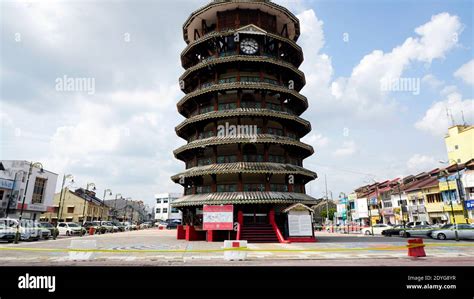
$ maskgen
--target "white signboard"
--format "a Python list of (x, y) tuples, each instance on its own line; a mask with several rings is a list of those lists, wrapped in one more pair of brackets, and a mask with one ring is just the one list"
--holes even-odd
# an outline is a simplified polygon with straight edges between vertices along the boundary
[(215, 205), (217, 206), (209, 205), (204, 205), (203, 226), (203, 230), (233, 230), (233, 205)]
[(359, 218), (368, 218), (368, 212), (367, 199), (365, 198), (358, 198), (356, 201), (356, 208), (358, 215)]
[(312, 236), (313, 232), (312, 231), (312, 222), (311, 215), (306, 211), (290, 211), (288, 215), (289, 233), (290, 236)]

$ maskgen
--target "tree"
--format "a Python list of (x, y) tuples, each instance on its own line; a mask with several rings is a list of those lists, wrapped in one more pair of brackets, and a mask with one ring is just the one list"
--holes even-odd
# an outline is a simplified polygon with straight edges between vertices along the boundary
[[(334, 213), (335, 213), (338, 211), (334, 208), (329, 208), (329, 220), (331, 220), (332, 221), (334, 217)], [(320, 215), (324, 220), (327, 217), (326, 210), (327, 209), (323, 209), (320, 213)]]

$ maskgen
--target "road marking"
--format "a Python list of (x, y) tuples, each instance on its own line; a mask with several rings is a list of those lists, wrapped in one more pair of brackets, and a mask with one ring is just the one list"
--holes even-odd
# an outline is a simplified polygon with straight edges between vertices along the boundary
[(104, 249), (90, 249), (68, 248), (38, 248), (16, 247), (0, 247), (0, 251), (25, 251), (48, 252), (78, 252), (111, 253), (117, 253), (121, 254), (126, 253), (212, 253), (228, 251), (246, 251), (254, 253), (276, 253), (280, 252), (299, 253), (324, 252), (341, 252), (364, 251), (390, 251), (405, 250), (408, 248), (413, 248), (425, 246), (434, 247), (474, 247), (474, 244), (466, 243), (444, 243), (442, 244), (419, 244), (394, 246), (376, 247), (342, 248), (305, 248), (297, 247), (297, 249), (292, 249), (284, 248), (280, 249), (276, 248), (269, 249), (259, 248), (229, 248), (207, 249), (128, 249), (124, 250)]

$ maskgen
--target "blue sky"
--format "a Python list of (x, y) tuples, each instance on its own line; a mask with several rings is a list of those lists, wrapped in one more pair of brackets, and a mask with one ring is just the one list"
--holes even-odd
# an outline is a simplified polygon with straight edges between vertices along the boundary
[[(176, 110), (176, 103), (183, 96), (177, 82), (182, 72), (179, 55), (184, 48), (181, 27), (190, 13), (208, 1), (115, 1), (5, 1), (1, 2), (0, 135), (0, 158), (5, 159), (23, 159), (43, 162), (46, 168), (60, 174), (71, 173), (75, 175), (77, 188), (93, 181), (100, 191), (106, 188), (153, 204), (154, 193), (183, 191), (168, 178), (183, 170), (185, 164), (174, 159), (172, 151), (185, 142), (174, 134), (174, 127), (183, 120)], [(315, 147), (315, 154), (305, 161), (305, 167), (317, 172), (321, 178), (307, 185), (307, 192), (319, 198), (324, 192), (324, 174), (328, 179), (328, 186), (335, 196), (342, 191), (347, 193), (371, 178), (383, 180), (431, 169), (439, 166), (438, 160), (447, 156), (443, 138), (449, 124), (444, 109), (449, 108), (458, 122), (462, 110), (468, 123), (473, 123), (473, 72), (472, 67), (473, 1), (328, 1), (278, 0), (300, 18), (302, 33), (298, 42), (303, 48), (305, 60), (301, 68), (306, 74), (307, 85), (301, 92), (308, 97), (310, 108), (301, 116), (311, 121), (313, 131), (303, 140)], [(95, 78), (95, 94), (89, 95), (83, 92), (58, 92), (55, 88), (55, 80), (65, 76)], [(418, 78), (421, 83), (419, 96), (408, 92), (384, 92), (380, 90), (380, 78)], [(348, 33), (349, 42), (343, 40), (343, 33)], [(125, 41), (124, 34), (129, 34), (131, 40)], [(451, 39), (454, 33), (458, 38), (456, 42)]]

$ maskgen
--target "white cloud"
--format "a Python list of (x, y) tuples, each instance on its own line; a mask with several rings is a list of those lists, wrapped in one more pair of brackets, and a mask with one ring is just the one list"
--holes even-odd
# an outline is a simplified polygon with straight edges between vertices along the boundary
[(353, 155), (357, 150), (357, 147), (355, 142), (353, 141), (344, 141), (342, 145), (343, 146), (339, 148), (334, 151), (333, 155), (337, 157), (344, 157)]
[(430, 156), (418, 154), (414, 154), (407, 162), (407, 166), (409, 173), (413, 174), (417, 174), (424, 171), (429, 171), (437, 167), (436, 163), (437, 163), (435, 158)]
[(428, 74), (424, 76), (421, 81), (422, 84), (426, 84), (430, 86), (431, 88), (436, 89), (437, 89), (444, 85), (444, 81), (438, 79), (432, 74)]
[[(457, 36), (462, 32), (462, 27), (458, 17), (443, 13), (432, 16), (431, 20), (415, 29), (416, 37), (409, 37), (400, 45), (385, 53), (381, 50), (375, 50), (363, 57), (353, 69), (350, 77), (340, 77), (332, 81), (333, 71), (330, 58), (325, 54), (316, 54), (306, 49), (321, 49), (320, 44), (325, 45), (321, 40), (325, 36), (318, 33), (322, 27), (323, 23), (319, 21), (313, 11), (306, 11), (303, 15), (306, 22), (318, 27), (309, 31), (302, 30), (302, 44), (309, 62), (302, 68), (306, 72), (307, 86), (303, 92), (309, 94), (318, 100), (318, 112), (323, 113), (333, 110), (336, 105), (339, 109), (352, 117), (373, 120), (381, 115), (385, 117), (398, 106), (390, 97), (390, 93), (381, 89), (381, 80), (402, 77), (405, 71), (415, 62), (431, 63), (435, 59), (444, 58), (447, 52), (457, 45)], [(312, 37), (305, 35), (317, 32), (315, 40), (311, 42)], [(431, 78), (427, 77), (425, 81)]]
[(306, 143), (314, 147), (317, 152), (318, 148), (326, 147), (327, 146), (329, 142), (329, 138), (320, 133), (313, 132), (302, 138), (302, 142)]
[(473, 123), (474, 117), (474, 99), (465, 99), (464, 101), (459, 93), (452, 93), (447, 96), (447, 99), (434, 103), (426, 112), (423, 118), (414, 124), (417, 129), (429, 132), (435, 136), (442, 136), (447, 133), (447, 129), (452, 125), (452, 120), (448, 117), (447, 112), (451, 115), (456, 125), (462, 123), (462, 113), (465, 119), (468, 123)]
[(454, 74), (455, 77), (460, 78), (465, 82), (470, 85), (474, 85), (474, 59), (473, 59), (461, 66)]
[(305, 44), (305, 52), (309, 55), (318, 54), (320, 50), (325, 44), (324, 36), (323, 27), (324, 22), (318, 19), (313, 9), (309, 9), (304, 11), (296, 16), (300, 19), (301, 35), (306, 37)]

